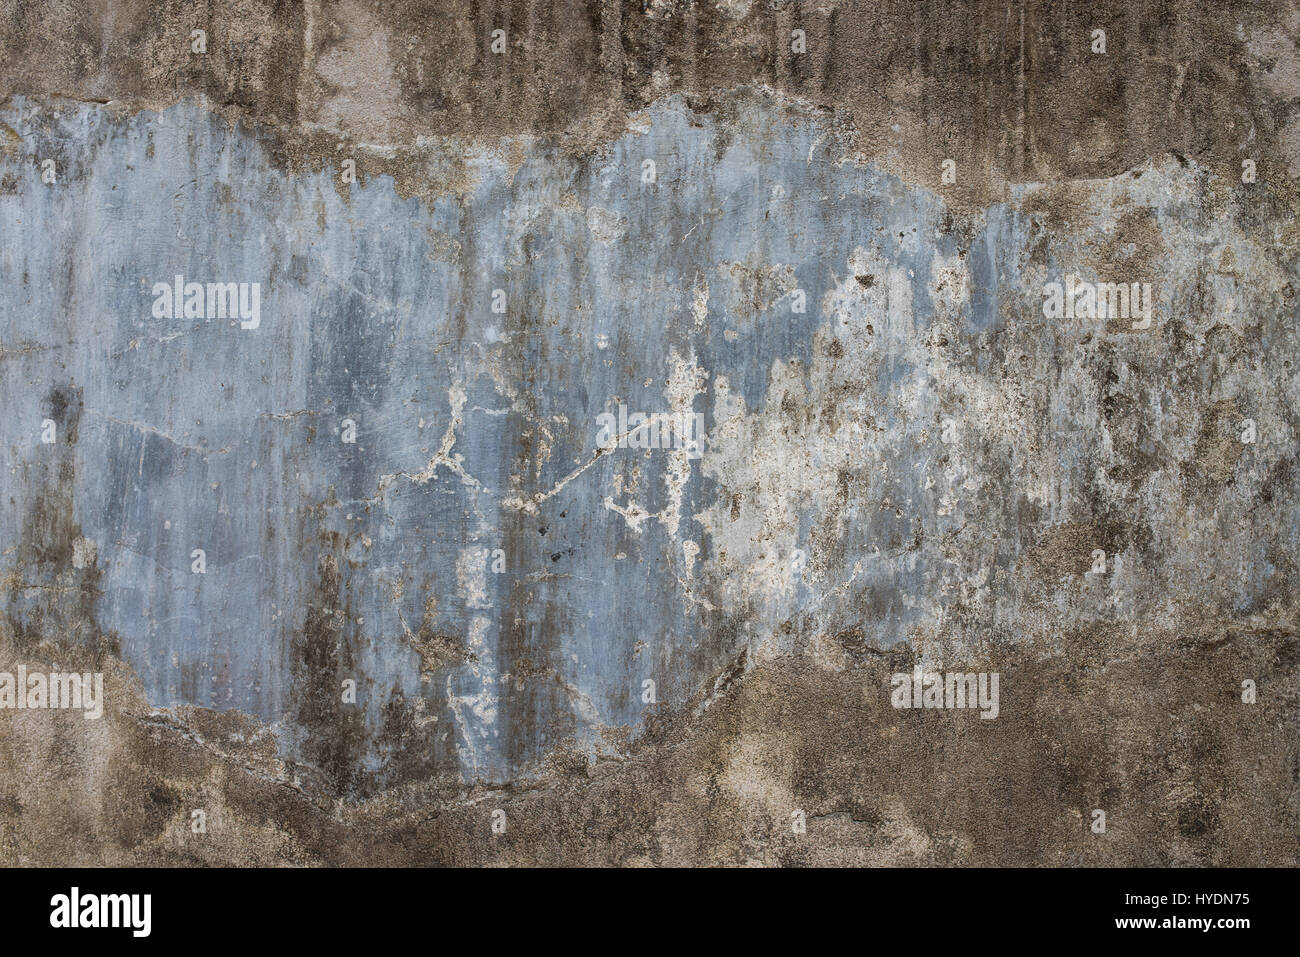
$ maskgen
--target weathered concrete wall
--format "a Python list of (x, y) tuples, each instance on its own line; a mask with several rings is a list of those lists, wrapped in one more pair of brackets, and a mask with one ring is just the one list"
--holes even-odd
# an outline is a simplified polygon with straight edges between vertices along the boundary
[[(103, 671), (105, 715), (0, 707), (0, 858), (5, 863), (1297, 863), (1300, 796), (1297, 607), (1296, 189), (1300, 163), (1300, 9), (1283, 5), (765, 4), (104, 3), (94, 8), (0, 0), (0, 442), (7, 457), (0, 527), (0, 669)], [(892, 676), (915, 669), (999, 674), (999, 713), (891, 707)], [(1150, 284), (1151, 317), (1047, 317), (1043, 289), (1067, 281)], [(155, 283), (259, 283), (259, 321), (155, 313)], [(628, 411), (701, 415), (702, 449), (606, 447), (600, 415)]]

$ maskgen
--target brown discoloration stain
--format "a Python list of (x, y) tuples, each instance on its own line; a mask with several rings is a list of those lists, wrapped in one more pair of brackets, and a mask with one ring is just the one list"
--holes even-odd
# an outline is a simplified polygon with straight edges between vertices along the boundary
[[(1, 856), (5, 864), (266, 863), (506, 864), (1041, 865), (1296, 865), (1294, 771), (1300, 756), (1295, 729), (1300, 645), (1294, 632), (1271, 630), (1138, 635), (1116, 627), (1068, 635), (1063, 647), (1007, 647), (950, 666), (1000, 672), (1003, 712), (996, 721), (981, 720), (978, 711), (897, 710), (889, 702), (891, 672), (910, 672), (915, 660), (905, 644), (830, 670), (806, 658), (777, 660), (749, 670), (695, 720), (687, 712), (656, 724), (650, 736), (612, 759), (564, 761), (558, 747), (541, 782), (525, 786), (477, 788), (436, 773), (326, 814), (331, 793), (269, 758), (265, 734), (245, 719), (200, 711), (151, 713), (132, 688), (129, 672), (109, 661), (109, 710), (102, 725), (71, 714), (56, 717), (65, 744), (57, 744), (44, 721), (9, 722), (0, 733), (0, 757), (40, 766), (60, 752), (80, 770), (54, 802), (30, 778), (11, 776), (0, 789)], [(190, 808), (206, 808), (209, 832), (201, 841), (187, 837)], [(1108, 809), (1108, 833), (1094, 836), (1088, 828), (1092, 808)], [(1239, 701), (1242, 675), (1259, 681), (1258, 705)], [(493, 808), (506, 810), (508, 831), (495, 837), (489, 826)], [(807, 815), (807, 834), (792, 833), (791, 812)]]
[[(289, 164), (338, 163), (340, 141), (369, 145), (351, 152), (365, 176), (392, 174), (409, 196), (455, 188), (456, 147), (441, 151), (437, 138), (540, 134), (554, 137), (573, 154), (586, 154), (627, 130), (629, 117), (663, 95), (679, 92), (699, 111), (725, 110), (719, 91), (763, 87), (831, 112), (839, 133), (837, 149), (876, 160), (904, 179), (942, 192), (955, 208), (976, 209), (1004, 196), (1007, 183), (1106, 178), (1168, 153), (1236, 175), (1246, 132), (1253, 134), (1262, 177), (1291, 196), (1293, 103), (1271, 73), (1261, 82), (1241, 64), (1263, 70), (1283, 35), (1279, 2), (1134, 6), (1117, 2), (1074, 9), (1039, 0), (1008, 6), (987, 0), (962, 5), (854, 0), (810, 7), (754, 3), (737, 19), (713, 3), (676, 1), (649, 7), (602, 0), (468, 7), (453, 0), (399, 0), (374, 6), (350, 0), (312, 0), (304, 3), (219, 0), (196, 7), (173, 0), (100, 3), (76, 16), (63, 15), (61, 2), (0, 3), (0, 95), (70, 96), (123, 108), (157, 108), (199, 94), (232, 118), (254, 119)], [(1099, 23), (1109, 28), (1107, 54), (1092, 54), (1089, 35)], [(208, 54), (191, 53), (190, 32), (208, 30)], [(957, 162), (957, 184), (940, 185), (941, 160)], [(507, 30), (506, 53), (490, 52), (492, 30)], [(792, 29), (806, 31), (807, 53), (790, 52)], [(1195, 51), (1190, 62), (1168, 51)]]
[(324, 775), (331, 789), (348, 795), (361, 783), (359, 763), (366, 742), (362, 711), (343, 702), (343, 681), (355, 680), (358, 699), (368, 691), (353, 664), (356, 635), (355, 617), (348, 612), (338, 563), (341, 541), (337, 532), (321, 535), (323, 549), (317, 561), (318, 589), (306, 610), (306, 622), (292, 642), (293, 700), (296, 704), (296, 719), (306, 734), (303, 751), (314, 768)]

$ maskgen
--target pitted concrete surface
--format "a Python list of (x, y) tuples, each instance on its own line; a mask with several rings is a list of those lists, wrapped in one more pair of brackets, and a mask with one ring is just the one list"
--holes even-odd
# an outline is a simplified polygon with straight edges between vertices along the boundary
[[(1297, 423), (1296, 179), (1300, 169), (1300, 9), (1281, 4), (1136, 5), (678, 2), (577, 4), (16, 2), (0, 0), (0, 438), (6, 456), (0, 528), (0, 671), (103, 673), (103, 714), (0, 702), (0, 864), (1164, 864), (1295, 865), (1300, 855)], [(900, 679), (953, 672), (997, 677), (995, 702), (899, 708)], [(257, 287), (217, 316), (208, 284)]]

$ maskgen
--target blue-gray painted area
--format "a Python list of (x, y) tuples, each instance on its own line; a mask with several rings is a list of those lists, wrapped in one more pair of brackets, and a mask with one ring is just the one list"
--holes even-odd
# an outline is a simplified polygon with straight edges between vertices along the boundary
[[(10, 617), (42, 634), (70, 624), (86, 599), (155, 704), (242, 710), (276, 726), (284, 754), (315, 764), (333, 757), (380, 775), (395, 761), (419, 761), (492, 782), (527, 773), (562, 744), (593, 754), (617, 748), (617, 728), (640, 734), (649, 704), (697, 704), (727, 669), (796, 650), (826, 657), (817, 637), (860, 629), (866, 646), (881, 650), (900, 640), (967, 643), (1065, 621), (1156, 622), (1191, 588), (1244, 614), (1269, 601), (1269, 547), (1295, 550), (1297, 524), (1249, 507), (1270, 474), (1265, 454), (1294, 442), (1293, 323), (1267, 323), (1295, 267), (1245, 238), (1228, 215), (1200, 228), (1196, 173), (1170, 161), (1095, 187), (1099, 205), (1048, 239), (1027, 187), (981, 214), (955, 215), (939, 195), (852, 160), (814, 116), (746, 94), (725, 126), (670, 97), (603, 152), (577, 160), (536, 138), (455, 147), (459, 179), (434, 196), (404, 197), (389, 175), (341, 183), (341, 163), (288, 172), (253, 131), (234, 128), (196, 102), (118, 119), (105, 107), (12, 100), (1, 117), (23, 144), (0, 159), (0, 392), (6, 477), (0, 526)], [(1041, 287), (1071, 271), (1102, 281), (1091, 252), (1129, 209), (1151, 210), (1173, 250), (1129, 270), (1160, 290), (1156, 331), (1053, 324), (1043, 316)], [(260, 320), (154, 318), (154, 285), (187, 282), (260, 284)], [(702, 412), (705, 450), (598, 448), (599, 414)], [(1212, 541), (1240, 558), (1213, 586), (1185, 579)], [(78, 527), (73, 570), (41, 552), (55, 521)], [(1113, 555), (1104, 589), (1072, 570), (1096, 546)], [(1061, 560), (1050, 536), (1086, 516), (1077, 547)], [(1046, 596), (1023, 582), (1034, 561), (1059, 587)], [(1260, 428), (1256, 445), (1229, 444), (1246, 417)], [(1227, 248), (1235, 252), (1231, 282), (1209, 275)], [(1183, 481), (1204, 459), (1209, 485), (1195, 494)], [(1194, 295), (1206, 320), (1178, 314)], [(1205, 394), (1222, 405), (1222, 422), (1205, 412)], [(357, 681), (357, 705), (342, 701), (346, 680)], [(44, 158), (55, 159), (56, 182), (42, 182)], [(1191, 350), (1174, 329), (1210, 344)]]

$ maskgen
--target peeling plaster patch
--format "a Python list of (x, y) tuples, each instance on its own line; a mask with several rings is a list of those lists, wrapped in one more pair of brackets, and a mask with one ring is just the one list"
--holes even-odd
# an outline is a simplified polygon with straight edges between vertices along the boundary
[(464, 469), (462, 455), (451, 456), (451, 451), (456, 442), (456, 431), (464, 422), (463, 412), (467, 397), (463, 387), (454, 383), (448, 392), (450, 404), (450, 421), (441, 441), (438, 452), (428, 461), (423, 469), (416, 473), (401, 472), (385, 474), (379, 478), (378, 489), (380, 495), (399, 478), (405, 478), (417, 484), (424, 484), (430, 481), (440, 467), (446, 467), (460, 477), (462, 484), (474, 488), (481, 488), (480, 483)]
[(698, 543), (692, 540), (687, 540), (682, 542), (682, 548), (683, 558), (685, 565), (685, 574), (688, 579), (693, 575), (695, 563), (700, 550)]
[(598, 206), (591, 206), (586, 213), (586, 221), (593, 238), (603, 245), (611, 245), (623, 237), (627, 230), (628, 222), (627, 218), (611, 211)]
[(701, 330), (705, 327), (708, 317), (708, 308), (710, 293), (708, 281), (697, 277), (692, 292), (691, 314), (696, 328)]
[[(708, 373), (692, 360), (684, 359), (674, 351), (670, 360), (671, 371), (664, 388), (664, 394), (677, 421), (683, 421), (694, 414), (695, 397), (706, 394)], [(671, 538), (677, 538), (679, 529), (686, 485), (690, 478), (694, 461), (689, 450), (684, 448), (668, 451), (669, 461), (665, 479), (667, 487), (668, 501), (663, 510), (661, 520)], [(703, 444), (704, 436), (695, 436)]]
[[(796, 289), (798, 284), (793, 267), (788, 264), (757, 265), (740, 262), (723, 262), (718, 264), (718, 272), (730, 281), (731, 290), (728, 299), (728, 312), (733, 319), (751, 321), (761, 314), (770, 310), (783, 298)], [(707, 303), (707, 285), (705, 293)]]
[(94, 566), (96, 562), (97, 552), (97, 545), (93, 540), (83, 537), (78, 537), (73, 543), (72, 563), (74, 568), (79, 570)]
[(487, 598), (487, 569), (489, 553), (486, 549), (476, 547), (462, 548), (456, 566), (456, 574), (459, 596), (467, 608), (480, 609), (487, 609), (492, 607)]
[(612, 497), (606, 496), (603, 502), (604, 507), (608, 510), (622, 516), (630, 530), (635, 533), (642, 533), (644, 523), (653, 516), (643, 508), (631, 502), (626, 506), (621, 506), (614, 502)]

